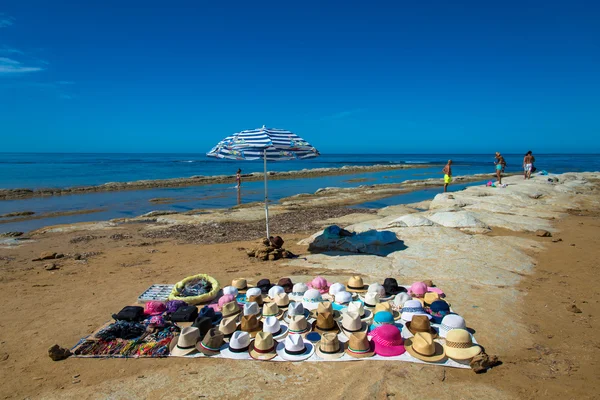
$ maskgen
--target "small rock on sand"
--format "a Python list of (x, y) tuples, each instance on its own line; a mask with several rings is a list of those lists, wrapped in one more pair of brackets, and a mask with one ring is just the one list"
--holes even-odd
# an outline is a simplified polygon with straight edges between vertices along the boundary
[(567, 306), (567, 310), (574, 313), (582, 313), (582, 312), (575, 304), (571, 304)]
[(56, 264), (52, 263), (44, 265), (44, 269), (47, 271), (58, 270), (59, 268)]
[(562, 239), (560, 238), (556, 238), (551, 241), (555, 243), (558, 242), (562, 242)]
[(494, 355), (490, 356), (484, 352), (483, 352), (473, 358), (470, 363), (470, 367), (472, 368), (475, 373), (482, 373), (495, 366), (499, 365), (500, 362), (497, 356)]
[(539, 237), (550, 237), (552, 236), (551, 232), (550, 232), (546, 230), (538, 229), (540, 230), (536, 230), (535, 234)]
[(42, 252), (40, 255), (39, 260), (44, 260), (55, 259), (57, 254), (56, 252)]
[(72, 354), (70, 350), (65, 348), (62, 348), (56, 344), (54, 345), (48, 349), (48, 354), (50, 358), (54, 361), (58, 361), (63, 360), (71, 356)]

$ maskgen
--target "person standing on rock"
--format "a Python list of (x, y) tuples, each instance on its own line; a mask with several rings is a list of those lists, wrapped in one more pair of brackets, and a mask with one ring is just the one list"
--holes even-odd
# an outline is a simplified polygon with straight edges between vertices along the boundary
[(443, 174), (444, 172), (444, 193), (447, 192), (447, 188), (450, 183), (451, 183), (452, 177), (452, 170), (451, 168), (452, 160), (448, 160), (447, 164), (445, 166), (442, 171)]
[(506, 162), (504, 158), (501, 154), (500, 152), (496, 152), (495, 155), (495, 162), (494, 162), (496, 170), (496, 175), (498, 180), (498, 184), (502, 184), (501, 180), (502, 176), (502, 171), (503, 173), (506, 166)]
[(240, 188), (241, 186), (241, 169), (238, 169), (236, 175), (236, 188)]
[(532, 151), (528, 151), (524, 157), (523, 163), (524, 173), (524, 179), (529, 179), (531, 178), (531, 174), (533, 171), (533, 164), (535, 160), (534, 156), (532, 155)]

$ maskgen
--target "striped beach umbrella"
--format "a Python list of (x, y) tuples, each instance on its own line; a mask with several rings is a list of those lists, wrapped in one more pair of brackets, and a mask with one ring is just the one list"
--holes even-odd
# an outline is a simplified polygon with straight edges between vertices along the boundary
[(262, 127), (263, 128), (242, 131), (227, 137), (222, 140), (207, 153), (207, 156), (223, 159), (244, 160), (264, 160), (264, 166), (265, 212), (267, 237), (269, 237), (269, 223), (268, 204), (267, 161), (279, 161), (314, 158), (319, 155), (318, 150), (296, 134), (286, 130)]

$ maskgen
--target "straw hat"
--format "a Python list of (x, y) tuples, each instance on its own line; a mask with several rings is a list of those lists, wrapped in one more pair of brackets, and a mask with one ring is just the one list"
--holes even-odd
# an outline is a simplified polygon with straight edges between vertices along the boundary
[(346, 346), (345, 353), (352, 357), (357, 358), (363, 358), (372, 357), (374, 354), (374, 344), (368, 340), (367, 333), (365, 332), (356, 332), (349, 335), (349, 339)]
[(411, 321), (407, 322), (406, 325), (407, 329), (412, 335), (416, 335), (417, 333), (421, 333), (425, 332), (431, 334), (434, 339), (438, 336), (438, 332), (431, 326), (430, 321), (425, 315), (414, 315)]
[(403, 305), (401, 317), (404, 321), (411, 321), (414, 315), (426, 315), (430, 319), (432, 319), (430, 315), (426, 313), (421, 303), (417, 300), (409, 300)]
[(213, 356), (219, 354), (224, 343), (224, 335), (217, 328), (212, 328), (205, 336), (201, 342), (197, 344), (197, 349), (202, 353), (207, 356)]
[(278, 344), (276, 350), (278, 355), (283, 359), (289, 361), (302, 361), (308, 359), (314, 352), (314, 346), (309, 342), (304, 341), (301, 335), (291, 335), (286, 338), (284, 342)]
[(279, 320), (275, 317), (267, 317), (263, 322), (263, 331), (268, 332), (272, 334), (275, 340), (283, 339), (288, 333), (288, 327), (281, 324)]
[(251, 295), (253, 296), (249, 296), (247, 302), (254, 302), (258, 304), (258, 306), (262, 306), (264, 303), (264, 301), (262, 295), (256, 295), (258, 296)]
[(280, 310), (276, 303), (266, 303), (263, 305), (262, 312), (262, 317), (263, 319), (269, 317), (276, 317), (277, 319), (281, 319), (283, 315), (283, 310)]
[(345, 312), (343, 316), (341, 323), (339, 324), (342, 331), (349, 338), (353, 333), (360, 332), (366, 332), (368, 328), (367, 323), (361, 320), (359, 315), (354, 312)]
[(317, 318), (312, 325), (312, 330), (321, 333), (325, 333), (330, 332), (339, 333), (339, 328), (334, 319), (333, 313), (329, 312), (323, 312), (317, 314)]
[(365, 321), (369, 321), (373, 316), (373, 314), (370, 310), (366, 310), (364, 307), (363, 303), (360, 301), (353, 301), (348, 304), (346, 311), (347, 312), (354, 312), (358, 314), (361, 318), (361, 320)]
[(317, 356), (323, 359), (336, 359), (341, 357), (344, 355), (345, 345), (339, 341), (337, 334), (333, 333), (324, 333), (321, 335), (321, 339), (318, 343), (316, 351)]
[(302, 301), (304, 294), (310, 288), (304, 283), (297, 283), (293, 286), (292, 290), (290, 298), (291, 298), (297, 301)]
[(412, 297), (407, 293), (400, 293), (395, 296), (394, 300), (394, 305), (399, 309), (401, 309), (408, 300), (412, 300)]
[(319, 304), (323, 299), (319, 290), (313, 289), (308, 289), (304, 294), (302, 298), (302, 303), (304, 307), (309, 310), (313, 310), (317, 308)]
[(288, 309), (284, 312), (283, 316), (283, 320), (287, 323), (289, 323), (292, 317), (296, 315), (304, 316), (305, 318), (309, 318), (310, 312), (307, 310), (305, 310), (303, 304), (300, 302), (291, 302), (288, 307)]
[(430, 306), (433, 302), (438, 301), (442, 301), (447, 302), (447, 301), (442, 299), (439, 293), (435, 292), (427, 292), (424, 296), (423, 300), (424, 300), (425, 305)]
[(268, 299), (269, 301), (273, 301), (276, 295), (279, 294), (284, 294), (285, 292), (284, 288), (280, 286), (275, 285), (268, 290)]
[(401, 317), (399, 312), (395, 310), (392, 309), (391, 303), (387, 302), (382, 302), (384, 303), (378, 303), (374, 309), (374, 313), (375, 315), (379, 312), (385, 311), (391, 313), (393, 316), (394, 320), (398, 320)]
[(274, 296), (273, 301), (280, 309), (287, 309), (290, 303), (289, 297), (287, 293), (279, 293)]
[(305, 317), (301, 315), (292, 316), (288, 323), (288, 328), (289, 334), (298, 334), (303, 335), (311, 331), (311, 326)]
[(374, 284), (369, 285), (367, 292), (368, 293), (374, 293), (372, 292), (379, 294), (380, 300), (383, 301), (391, 300), (394, 296), (395, 295), (388, 295), (387, 296), (386, 291), (382, 284), (376, 283), (372, 283)]
[(449, 314), (444, 317), (441, 322), (439, 328), (439, 333), (441, 337), (445, 338), (450, 331), (456, 329), (466, 329), (466, 323), (463, 317), (459, 315), (455, 314)]
[(243, 315), (254, 315), (259, 316), (261, 312), (261, 310), (256, 302), (249, 302), (245, 304), (244, 303)]
[(434, 337), (430, 334), (425, 332), (417, 332), (414, 337), (405, 341), (404, 345), (408, 353), (412, 356), (420, 360), (428, 362), (440, 362), (446, 358), (444, 347), (440, 344), (434, 341)]
[(374, 350), (376, 354), (386, 357), (399, 356), (405, 352), (404, 343), (400, 332), (394, 325), (383, 325), (372, 331), (372, 339), (374, 343)]
[(239, 293), (238, 289), (233, 286), (227, 286), (222, 289), (223, 295), (232, 295), (236, 298)]
[(277, 354), (275, 347), (276, 342), (275, 342), (271, 333), (265, 332), (258, 332), (254, 341), (250, 344), (249, 349), (249, 353), (252, 358), (258, 360), (262, 360), (264, 361), (273, 359)]
[(169, 347), (171, 355), (176, 356), (185, 356), (194, 353), (198, 351), (196, 347), (197, 344), (200, 339), (200, 332), (198, 328), (192, 327), (183, 328), (179, 335), (175, 336), (171, 341)]
[(242, 310), (240, 309), (239, 305), (236, 301), (232, 301), (224, 304), (221, 309), (221, 312), (223, 316), (223, 318), (228, 318), (240, 314)]
[(227, 318), (223, 318), (220, 323), (218, 328), (221, 333), (227, 338), (231, 337), (233, 333), (237, 330), (238, 324), (238, 317), (237, 315), (232, 317)]
[(246, 279), (241, 278), (239, 279), (233, 279), (231, 285), (237, 289), (239, 293), (245, 293), (248, 289), (252, 287), (253, 286), (248, 285)]
[(482, 350), (480, 346), (473, 344), (470, 333), (465, 329), (454, 329), (448, 332), (444, 346), (447, 357), (457, 360), (467, 360), (479, 354)]
[(317, 309), (312, 311), (311, 315), (314, 319), (315, 318), (321, 313), (331, 313), (333, 316), (334, 320), (340, 320), (341, 318), (341, 314), (338, 310), (334, 310), (332, 306), (332, 303), (328, 301), (323, 301), (317, 305)]
[(364, 297), (362, 297), (364, 304), (365, 308), (374, 308), (380, 301), (380, 296), (378, 293), (374, 292), (367, 292)]
[(248, 332), (240, 331), (235, 331), (230, 339), (228, 347), (221, 350), (221, 355), (227, 358), (240, 359), (249, 359), (251, 358), (248, 352), (249, 347), (251, 340), (251, 338)]
[(254, 288), (249, 288), (246, 292), (246, 297), (245, 295), (246, 301), (254, 301), (259, 302), (256, 300), (251, 300), (251, 297), (254, 297), (255, 299), (260, 297), (261, 304), (262, 306), (262, 293), (260, 289), (261, 288), (257, 288), (253, 287)]
[(346, 290), (350, 292), (355, 292), (357, 293), (362, 292), (366, 292), (368, 288), (368, 286), (364, 284), (362, 277), (356, 275), (351, 277), (350, 277), (346, 286)]
[(256, 337), (257, 333), (261, 331), (263, 326), (263, 323), (257, 319), (256, 315), (247, 315), (249, 316), (244, 315), (241, 319), (240, 325), (238, 329), (249, 333), (251, 337)]

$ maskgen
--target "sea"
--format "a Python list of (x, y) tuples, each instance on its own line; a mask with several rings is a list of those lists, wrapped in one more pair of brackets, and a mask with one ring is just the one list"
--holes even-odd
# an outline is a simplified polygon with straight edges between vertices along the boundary
[[(0, 153), (0, 189), (25, 188), (33, 189), (48, 188), (62, 188), (152, 179), (181, 178), (195, 176), (234, 175), (239, 167), (243, 173), (263, 172), (263, 162), (219, 160), (195, 153), (161, 154), (4, 153)], [(243, 182), (239, 193), (233, 184), (218, 184), (190, 187), (95, 193), (0, 201), (0, 215), (13, 212), (30, 211), (40, 214), (94, 209), (102, 211), (86, 214), (53, 217), (16, 222), (0, 217), (0, 232), (27, 231), (50, 225), (137, 216), (155, 210), (187, 211), (194, 209), (228, 208), (240, 204), (264, 200), (263, 181), (255, 182)], [(323, 154), (319, 157), (307, 160), (268, 162), (268, 171), (288, 171), (319, 168), (339, 168), (345, 166), (364, 166), (382, 164), (432, 165), (432, 167), (309, 178), (268, 181), (269, 201), (276, 202), (285, 197), (301, 193), (312, 193), (322, 187), (349, 187), (367, 184), (398, 183), (408, 179), (441, 178), (441, 169), (448, 159), (453, 159), (453, 176), (482, 173), (494, 173), (494, 154)], [(600, 171), (600, 154), (536, 154), (536, 170), (552, 173), (591, 171)], [(378, 208), (390, 205), (411, 203), (432, 198), (441, 191), (435, 187), (358, 205), (358, 207)], [(506, 154), (507, 172), (521, 172), (523, 154)], [(149, 201), (158, 198), (170, 198), (169, 204), (156, 204)], [(485, 183), (476, 182), (464, 185), (452, 185), (452, 190), (460, 190), (467, 186)]]

